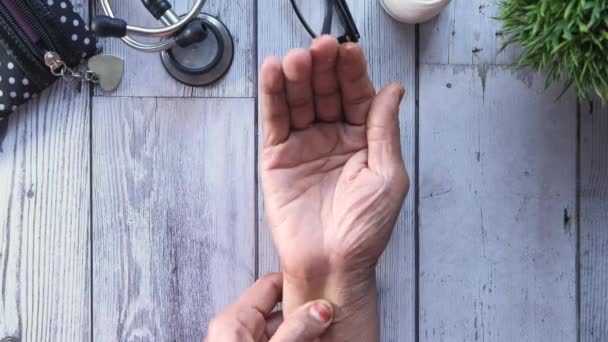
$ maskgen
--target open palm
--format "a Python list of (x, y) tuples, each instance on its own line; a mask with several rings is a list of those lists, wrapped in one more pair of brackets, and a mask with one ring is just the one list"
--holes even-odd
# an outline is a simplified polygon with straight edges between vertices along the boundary
[(302, 277), (374, 267), (388, 242), (409, 185), (400, 147), (398, 116), (398, 108), (404, 92), (400, 85), (390, 85), (377, 95), (369, 78), (363, 52), (356, 44), (339, 45), (335, 39), (325, 36), (315, 40), (310, 50), (292, 50), (282, 62), (276, 58), (268, 58), (262, 68), (261, 83), (264, 139), (261, 164), (265, 205), (274, 241), (279, 253), (284, 274), (294, 277)]

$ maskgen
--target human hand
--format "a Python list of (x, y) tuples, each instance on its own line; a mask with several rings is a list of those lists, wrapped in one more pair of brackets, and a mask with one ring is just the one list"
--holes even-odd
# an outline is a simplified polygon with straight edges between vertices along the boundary
[(210, 323), (208, 335), (204, 342), (310, 342), (321, 336), (331, 323), (333, 315), (333, 308), (328, 302), (320, 300), (308, 303), (300, 307), (283, 322), (282, 313), (278, 312), (271, 313), (273, 309), (281, 299), (282, 287), (282, 276), (279, 272), (265, 276), (257, 281), (237, 302), (228, 308)]
[(324, 36), (315, 40), (310, 50), (292, 50), (284, 59), (270, 58), (265, 61), (261, 73), (261, 100), (263, 116), (263, 145), (261, 167), (265, 206), (274, 241), (280, 257), (284, 276), (284, 310), (289, 313), (302, 303), (314, 298), (325, 298), (338, 305), (336, 321), (348, 315), (363, 317), (359, 308), (375, 306), (376, 297), (374, 269), (389, 240), (409, 186), (409, 182), (401, 152), (398, 118), (398, 109), (405, 90), (399, 85), (390, 85), (377, 95), (369, 78), (363, 51), (355, 44), (349, 43), (339, 46), (334, 38)]

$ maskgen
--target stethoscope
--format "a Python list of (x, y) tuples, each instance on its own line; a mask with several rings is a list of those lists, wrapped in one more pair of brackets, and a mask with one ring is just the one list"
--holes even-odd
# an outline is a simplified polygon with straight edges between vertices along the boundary
[[(160, 28), (148, 28), (129, 25), (126, 21), (116, 18), (113, 12), (108, 0), (100, 0), (101, 6), (105, 15), (97, 16), (92, 22), (92, 29), (99, 37), (112, 37), (121, 38), (124, 43), (136, 50), (144, 52), (160, 52), (162, 62), (169, 74), (182, 83), (194, 86), (206, 86), (220, 79), (230, 68), (234, 55), (234, 41), (228, 29), (218, 18), (201, 12), (206, 0), (197, 0), (189, 12), (181, 17), (177, 15), (168, 0), (142, 0), (143, 4), (150, 13), (166, 27)], [(132, 36), (164, 38), (160, 41), (153, 43), (143, 43)]]

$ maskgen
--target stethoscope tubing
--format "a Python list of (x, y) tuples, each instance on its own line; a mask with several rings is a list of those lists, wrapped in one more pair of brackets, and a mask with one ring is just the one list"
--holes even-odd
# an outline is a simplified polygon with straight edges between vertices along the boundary
[[(149, 28), (127, 25), (127, 36), (121, 38), (127, 45), (139, 51), (146, 52), (155, 52), (164, 51), (170, 49), (176, 45), (175, 37), (155, 43), (143, 43), (131, 37), (131, 35), (140, 36), (165, 38), (173, 35), (198, 16), (207, 0), (196, 0), (196, 2), (188, 13), (176, 22), (161, 28)], [(115, 17), (112, 9), (109, 0), (100, 0), (102, 9), (107, 16), (111, 17)]]

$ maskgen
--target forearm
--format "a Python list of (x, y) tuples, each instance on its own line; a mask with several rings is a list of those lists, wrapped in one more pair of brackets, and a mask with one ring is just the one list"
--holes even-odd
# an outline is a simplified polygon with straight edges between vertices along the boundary
[(317, 278), (294, 278), (284, 274), (283, 310), (287, 316), (301, 305), (307, 302), (321, 298), (328, 300), (335, 306), (334, 322), (323, 338), (323, 342), (340, 342), (344, 341), (355, 342), (379, 342), (379, 324), (378, 297), (374, 270), (356, 275), (339, 275)]

